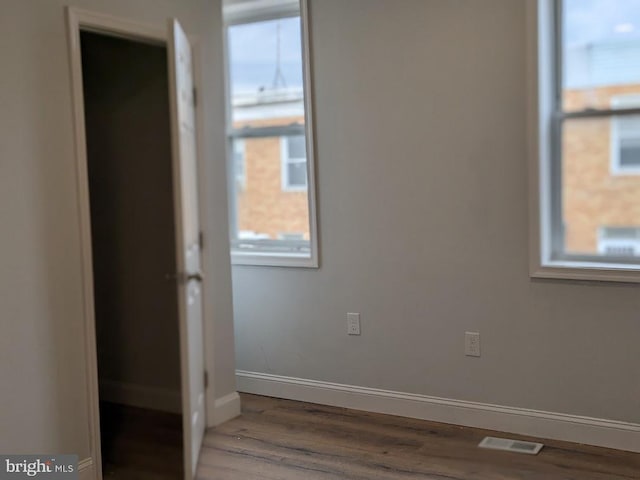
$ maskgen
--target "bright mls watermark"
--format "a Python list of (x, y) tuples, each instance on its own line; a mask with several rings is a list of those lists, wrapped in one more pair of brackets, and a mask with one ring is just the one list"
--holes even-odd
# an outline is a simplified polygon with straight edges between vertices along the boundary
[(0, 455), (0, 480), (11, 479), (27, 479), (32, 478), (56, 480), (78, 480), (78, 455)]

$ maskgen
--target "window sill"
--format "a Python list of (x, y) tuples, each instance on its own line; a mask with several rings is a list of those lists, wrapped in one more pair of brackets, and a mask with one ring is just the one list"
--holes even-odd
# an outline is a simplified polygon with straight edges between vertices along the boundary
[(306, 186), (305, 187), (301, 187), (289, 186), (283, 185), (281, 191), (287, 193), (307, 193), (308, 190)]
[(319, 268), (317, 257), (304, 255), (279, 253), (278, 254), (270, 253), (243, 252), (239, 251), (231, 251), (231, 264), (235, 266), (259, 266), (282, 267), (307, 268)]
[(584, 261), (563, 261), (549, 261), (542, 265), (538, 265), (532, 268), (530, 274), (531, 278), (575, 280), (584, 281), (617, 282), (626, 283), (640, 283), (640, 265), (636, 264), (622, 264)]
[(627, 169), (618, 167), (614, 167), (611, 171), (611, 174), (616, 177), (621, 177), (636, 176), (640, 175), (640, 169)]

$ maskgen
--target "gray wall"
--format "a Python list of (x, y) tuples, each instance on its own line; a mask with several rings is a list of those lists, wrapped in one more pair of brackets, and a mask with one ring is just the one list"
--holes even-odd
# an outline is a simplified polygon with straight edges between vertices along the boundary
[[(634, 422), (640, 422), (640, 364), (638, 357), (640, 296), (637, 286), (531, 280), (528, 275), (525, 0), (311, 0), (316, 116), (321, 268), (316, 270), (255, 267), (233, 267), (237, 362), (238, 369), (355, 385)], [(482, 358), (464, 357), (464, 330), (481, 332)], [(362, 337), (346, 336), (347, 311), (362, 312)]]
[[(159, 388), (180, 398), (180, 359), (176, 282), (166, 280), (165, 275), (175, 271), (175, 237), (173, 208), (171, 141), (166, 48), (87, 32), (83, 32), (81, 39), (86, 132), (89, 174), (98, 365), (101, 382), (108, 381), (126, 385)], [(100, 400), (111, 400), (107, 395)]]
[[(3, 62), (0, 78), (0, 253), (0, 371), (1, 398), (0, 421), (0, 452), (77, 452), (82, 459), (88, 455), (88, 424), (84, 359), (81, 275), (69, 63), (63, 6), (69, 2), (65, 0), (3, 0), (0, 18), (0, 56)], [(206, 285), (207, 340), (215, 343), (215, 350), (207, 357), (207, 364), (215, 366), (213, 390), (215, 397), (221, 397), (235, 390), (231, 289), (228, 245), (226, 184), (224, 152), (223, 77), (219, 2), (215, 0), (75, 0), (76, 6), (163, 26), (167, 17), (178, 17), (189, 33), (199, 35), (204, 90), (200, 94), (204, 126), (202, 141), (204, 164), (200, 177), (207, 188), (202, 195), (202, 216), (207, 234), (206, 266), (209, 281)]]

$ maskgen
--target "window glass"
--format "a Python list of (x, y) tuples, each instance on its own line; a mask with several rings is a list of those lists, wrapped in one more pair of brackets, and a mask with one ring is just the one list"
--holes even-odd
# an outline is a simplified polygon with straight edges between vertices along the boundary
[(612, 95), (623, 94), (640, 94), (640, 0), (564, 0), (562, 10), (563, 27), (562, 32), (562, 46), (563, 72), (562, 81), (564, 110), (582, 110), (587, 108), (602, 109), (609, 108)]
[[(640, 123), (640, 116), (614, 118), (602, 117), (565, 120), (562, 133), (562, 147), (561, 151), (562, 169), (561, 178), (562, 198), (562, 222), (560, 234), (562, 241), (560, 255), (573, 255), (606, 256), (612, 254), (611, 250), (600, 248), (602, 229), (606, 227), (626, 227), (640, 224), (640, 175), (630, 175), (621, 173), (626, 168), (637, 168), (640, 150), (640, 141), (627, 139), (616, 142), (615, 128), (611, 123), (627, 122)], [(633, 134), (637, 136), (640, 132), (634, 129)], [(640, 255), (635, 249), (633, 255)]]
[[(281, 144), (280, 137), (262, 137), (244, 139), (246, 173), (247, 181), (244, 190), (236, 192), (236, 214), (239, 236), (243, 236), (245, 240), (252, 238), (259, 240), (287, 240), (287, 233), (297, 234), (302, 232), (304, 240), (309, 241), (309, 217), (306, 191), (284, 191), (282, 183), (282, 175)], [(306, 164), (287, 164), (295, 169), (294, 172), (289, 171), (289, 178), (293, 181), (299, 181), (306, 186)], [(258, 242), (265, 248), (272, 244), (266, 242)], [(254, 251), (259, 245), (250, 248)], [(296, 249), (299, 250), (300, 246), (296, 244)], [(245, 241), (243, 247), (248, 248)], [(281, 245), (280, 251), (285, 247)]]
[(620, 170), (631, 169), (636, 169), (640, 167), (640, 117), (636, 116), (620, 118), (616, 120), (618, 124), (618, 147), (619, 153), (618, 166)]
[(291, 136), (287, 137), (288, 147), (288, 155), (289, 159), (300, 159), (304, 161), (306, 160), (306, 156), (305, 137), (301, 135), (297, 136)]
[(303, 78), (300, 16), (228, 26), (228, 45), (230, 86), (232, 107), (231, 114), (234, 128), (253, 126), (257, 127), (286, 125), (292, 123), (304, 124)]
[(306, 178), (306, 171), (304, 163), (289, 163), (287, 166), (288, 170), (287, 187), (292, 188), (298, 187), (299, 188), (305, 188), (307, 183)]
[(562, 189), (553, 194), (555, 212), (552, 237), (554, 259), (583, 258), (606, 260), (639, 256), (640, 248), (636, 248), (637, 240), (630, 241), (615, 234), (640, 225), (640, 116), (633, 109), (640, 107), (640, 0), (609, 0), (605, 1), (565, 0), (560, 2), (562, 43), (557, 50), (562, 56), (561, 88), (562, 100), (557, 107), (557, 113), (560, 144), (553, 158), (557, 165), (551, 170), (562, 179), (549, 187)]
[(233, 22), (227, 26), (227, 56), (229, 87), (228, 110), (228, 129), (236, 175), (236, 185), (231, 194), (231, 236), (233, 252), (237, 254), (284, 255), (312, 258), (309, 174), (309, 150), (306, 119), (305, 83), (303, 68), (302, 27), (299, 4), (290, 0), (249, 0), (237, 4)]
[(305, 189), (307, 185), (307, 173), (305, 141), (305, 137), (301, 135), (296, 136), (288, 136), (282, 140), (287, 143), (283, 147), (284, 153), (283, 162), (284, 160), (283, 171), (284, 175), (283, 180), (283, 189)]
[(236, 183), (239, 188), (244, 188), (246, 183), (245, 166), (245, 143), (243, 139), (234, 139), (232, 143), (233, 143), (233, 164), (235, 171), (235, 175)]

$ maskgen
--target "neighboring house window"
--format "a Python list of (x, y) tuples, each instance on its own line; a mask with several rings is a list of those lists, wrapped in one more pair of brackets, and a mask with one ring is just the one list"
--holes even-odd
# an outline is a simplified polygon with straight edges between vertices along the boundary
[(225, 2), (223, 12), (227, 43), (228, 116), (229, 163), (235, 174), (235, 180), (230, 187), (230, 227), (233, 264), (318, 267), (315, 203), (313, 129), (311, 124), (310, 73), (306, 11), (306, 0), (243, 0)]
[(246, 185), (245, 156), (245, 143), (243, 139), (235, 139), (232, 141), (233, 149), (233, 164), (235, 175), (236, 184), (238, 189), (244, 189)]
[[(611, 155), (612, 163), (611, 161), (612, 172), (619, 175), (630, 174), (640, 174), (640, 116), (635, 115), (615, 116), (611, 122), (611, 144), (612, 148)], [(640, 95), (624, 95), (614, 97), (611, 102), (612, 108), (635, 108), (640, 106)]]
[(599, 251), (605, 255), (621, 257), (631, 257), (640, 255), (640, 227), (603, 227), (600, 231), (598, 246)]
[(282, 188), (286, 191), (305, 191), (307, 187), (307, 177), (306, 154), (305, 137), (302, 135), (281, 137), (282, 169)]
[(284, 240), (297, 241), (304, 241), (304, 234), (302, 233), (295, 233), (288, 232), (284, 233), (279, 233), (278, 237)]
[(533, 169), (531, 173), (532, 239), (531, 276), (622, 281), (640, 281), (640, 251), (635, 240), (626, 237), (632, 229), (600, 226), (615, 224), (640, 225), (640, 174), (640, 161), (640, 37), (635, 26), (640, 18), (640, 3), (626, 0), (609, 0), (605, 2), (586, 2), (582, 0), (536, 0), (537, 8), (532, 10), (536, 28), (530, 29), (536, 37), (531, 43), (535, 64), (531, 94), (536, 101), (536, 121), (531, 123)]

